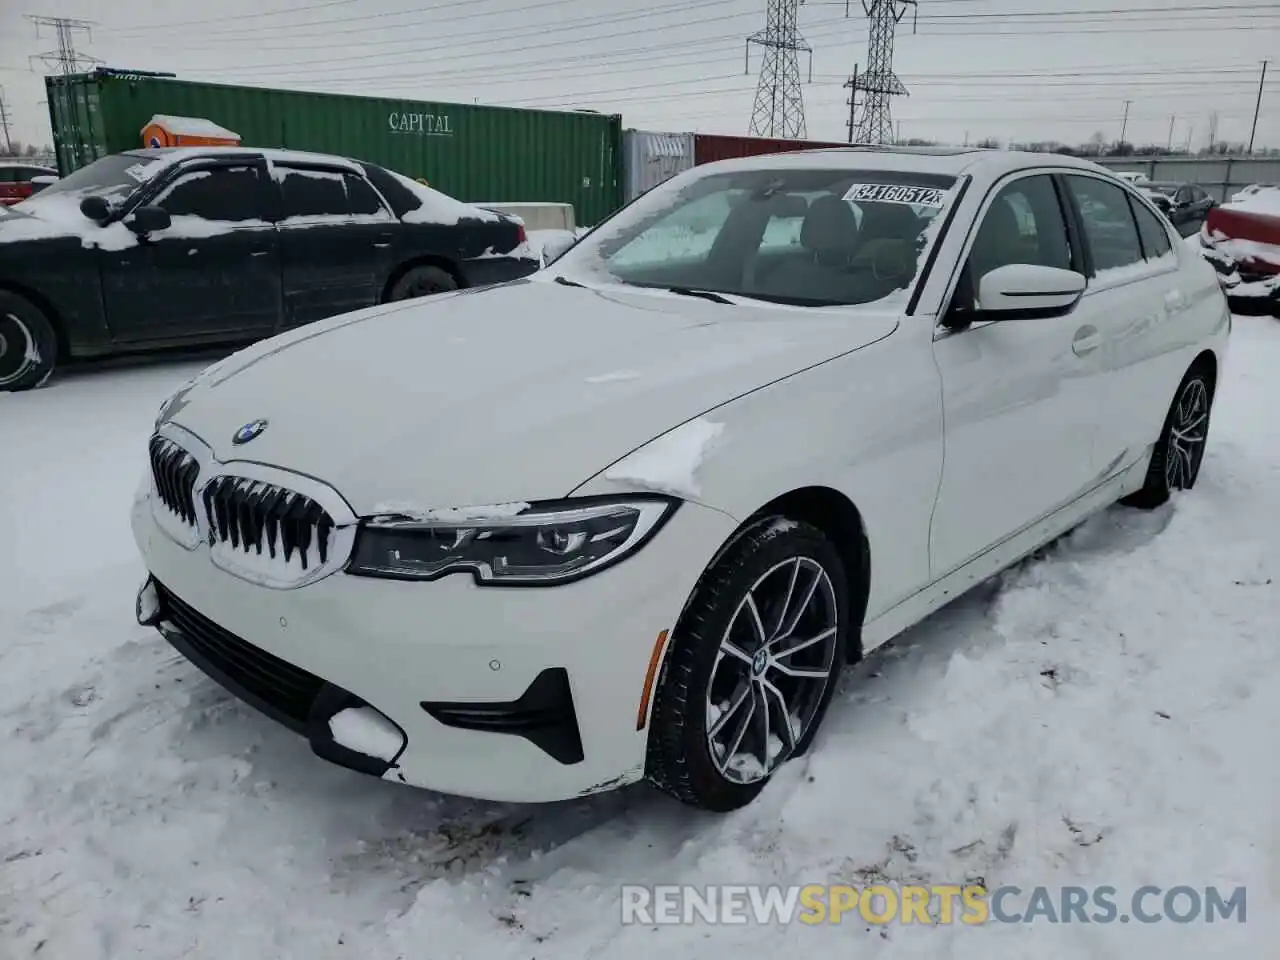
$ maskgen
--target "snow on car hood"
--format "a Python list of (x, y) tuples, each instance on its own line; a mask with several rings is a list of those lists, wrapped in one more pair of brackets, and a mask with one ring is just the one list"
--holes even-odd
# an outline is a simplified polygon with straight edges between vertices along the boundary
[[(591, 290), (527, 281), (481, 291), (467, 291), (360, 311), (262, 342), (216, 365), (175, 396), (162, 416), (202, 437), (220, 460), (249, 459), (309, 474), (334, 485), (360, 514), (374, 513), (389, 501), (429, 509), (561, 497), (626, 454), (683, 422), (754, 389), (891, 334), (899, 315), (874, 309), (820, 310), (763, 305), (729, 306), (657, 293)], [(260, 418), (269, 421), (264, 433), (242, 447), (231, 443), (238, 428)]]

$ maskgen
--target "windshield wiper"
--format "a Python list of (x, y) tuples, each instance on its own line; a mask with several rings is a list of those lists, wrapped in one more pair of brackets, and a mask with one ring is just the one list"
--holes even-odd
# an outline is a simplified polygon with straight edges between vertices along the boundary
[(585, 285), (569, 279), (561, 275), (557, 275), (553, 281), (558, 284), (572, 287), (585, 288)]
[(684, 296), (704, 299), (723, 304), (732, 304), (735, 302), (717, 292), (676, 286), (666, 288), (668, 292)]

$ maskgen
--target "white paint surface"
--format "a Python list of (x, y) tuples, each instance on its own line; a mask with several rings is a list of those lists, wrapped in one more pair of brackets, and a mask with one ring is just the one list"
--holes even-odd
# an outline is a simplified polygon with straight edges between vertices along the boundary
[[(1273, 518), (1280, 516), (1280, 325), (1266, 318), (1237, 318), (1207, 457), (1198, 489), (1149, 516), (1115, 507), (1051, 549), (947, 608), (845, 676), (817, 742), (805, 761), (789, 765), (752, 808), (724, 817), (694, 814), (644, 787), (572, 803), (529, 806), (479, 803), (366, 778), (319, 761), (298, 737), (236, 701), (133, 619), (133, 599), (143, 573), (123, 515), (145, 461), (145, 438), (159, 402), (201, 366), (161, 364), (86, 372), (31, 393), (0, 395), (0, 447), (10, 454), (0, 478), (0, 528), (24, 549), (0, 552), (0, 770), (1, 940), (15, 957), (165, 960), (175, 957), (365, 958), (432, 957), (687, 960), (731, 952), (747, 960), (772, 960), (802, 950), (815, 960), (911, 960), (1271, 957), (1277, 938), (1268, 898), (1276, 883), (1278, 774), (1274, 732), (1280, 727), (1280, 541)], [(620, 884), (840, 882), (866, 876), (944, 883), (982, 875), (990, 885), (1113, 885), (1126, 894), (1142, 884), (1248, 885), (1248, 923), (893, 926), (621, 926)], [(65, 504), (81, 504), (70, 549)]]

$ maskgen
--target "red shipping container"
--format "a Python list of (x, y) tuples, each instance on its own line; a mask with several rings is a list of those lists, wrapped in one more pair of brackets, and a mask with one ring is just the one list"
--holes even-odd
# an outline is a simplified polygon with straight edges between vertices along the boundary
[(802, 150), (840, 148), (850, 147), (847, 143), (806, 140), (795, 140), (704, 134), (695, 134), (694, 161), (696, 165), (722, 160)]

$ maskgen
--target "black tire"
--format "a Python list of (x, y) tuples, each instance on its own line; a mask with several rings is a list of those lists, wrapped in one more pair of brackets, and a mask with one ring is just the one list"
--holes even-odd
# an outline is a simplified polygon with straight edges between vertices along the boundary
[(388, 295), (388, 302), (400, 301), (455, 290), (459, 285), (457, 281), (448, 271), (436, 266), (420, 266), (411, 268), (395, 282)]
[[(657, 684), (647, 749), (646, 776), (654, 785), (687, 804), (721, 813), (752, 802), (782, 763), (807, 751), (828, 707), (846, 656), (850, 626), (848, 578), (839, 553), (821, 531), (806, 523), (777, 518), (767, 518), (743, 533), (703, 575), (677, 625)], [(721, 768), (714, 756), (708, 735), (709, 710), (717, 691), (731, 691), (719, 702), (726, 705), (741, 695), (734, 707), (720, 709), (726, 727), (740, 728), (739, 744), (756, 743), (754, 782), (740, 782), (725, 774), (740, 756), (736, 745), (722, 752), (731, 754)], [(779, 645), (793, 633), (818, 636), (833, 631), (823, 618), (828, 611), (836, 620), (829, 650), (824, 639), (781, 654), (789, 661), (783, 666), (754, 651), (747, 667), (740, 658), (720, 654), (724, 641), (745, 652), (748, 639), (775, 634)], [(762, 734), (756, 694), (763, 698), (768, 733), (779, 741), (776, 755), (757, 744), (771, 741)], [(773, 694), (779, 695), (789, 717), (792, 703), (798, 703), (799, 731), (777, 722), (780, 706)], [(751, 616), (746, 597), (754, 588), (764, 601), (774, 595), (778, 599)], [(825, 680), (784, 676), (783, 668), (825, 672)], [(812, 573), (815, 603), (799, 608)], [(789, 631), (781, 630), (794, 613), (796, 620)], [(726, 728), (725, 743), (736, 733)], [(784, 744), (782, 731), (790, 732)]]
[(1176, 392), (1151, 458), (1143, 487), (1120, 501), (1124, 505), (1149, 510), (1165, 504), (1174, 490), (1188, 490), (1194, 487), (1202, 463), (1207, 440), (1214, 393), (1212, 378), (1205, 367), (1196, 364), (1185, 375)]
[(58, 352), (58, 341), (53, 327), (46, 315), (26, 298), (0, 289), (0, 391), (22, 391), (42, 386), (50, 377), (56, 364)]

